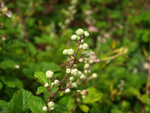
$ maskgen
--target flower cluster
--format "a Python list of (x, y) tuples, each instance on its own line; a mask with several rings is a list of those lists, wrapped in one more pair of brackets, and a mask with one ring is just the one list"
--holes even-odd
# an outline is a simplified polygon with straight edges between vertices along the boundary
[[(84, 42), (84, 39), (89, 36), (89, 35), (88, 31), (84, 31), (83, 29), (78, 29), (75, 34), (72, 35), (71, 38), (72, 41), (76, 42), (78, 47), (76, 51), (70, 48), (71, 49), (64, 49), (62, 53), (68, 58), (68, 62), (69, 66), (66, 66), (66, 74), (62, 81), (58, 81), (58, 80), (53, 78), (56, 78), (52, 76), (54, 76), (54, 73), (50, 70), (49, 69), (46, 73), (46, 77), (49, 81), (49, 83), (45, 83), (44, 86), (44, 87), (48, 88), (48, 89), (50, 93), (50, 98), (47, 103), (47, 104), (48, 105), (43, 107), (43, 111), (50, 111), (54, 109), (54, 104), (53, 100), (55, 95), (56, 94), (60, 91), (65, 91), (65, 93), (69, 93), (73, 87), (75, 89), (79, 84), (84, 85), (89, 80), (95, 78), (97, 78), (97, 74), (95, 73), (91, 74), (91, 76), (88, 75), (91, 73), (90, 67), (91, 69), (91, 65), (92, 65), (99, 62), (99, 59), (97, 59), (94, 53), (90, 51), (90, 53), (88, 50), (89, 46), (88, 44)], [(87, 90), (77, 90), (77, 91), (82, 97), (83, 98), (88, 94)], [(79, 62), (80, 63), (84, 63), (84, 71), (82, 72), (78, 67)], [(58, 85), (58, 90), (52, 94), (51, 89), (52, 89), (54, 85)], [(65, 81), (66, 81), (66, 86), (62, 88), (62, 86)], [(53, 79), (53, 83), (52, 81)]]

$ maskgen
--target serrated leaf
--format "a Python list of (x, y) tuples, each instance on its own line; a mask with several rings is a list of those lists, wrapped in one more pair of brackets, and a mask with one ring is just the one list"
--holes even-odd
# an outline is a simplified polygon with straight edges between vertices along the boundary
[(47, 89), (43, 86), (39, 86), (41, 87), (38, 87), (36, 94), (38, 94), (42, 93)]
[[(31, 96), (28, 102), (30, 108), (33, 113), (43, 113), (42, 107), (43, 109), (43, 106), (47, 105), (46, 104), (40, 97), (32, 96)], [(46, 112), (44, 112), (44, 113), (48, 113)]]
[(85, 105), (81, 105), (79, 106), (82, 111), (86, 113), (89, 111), (89, 107)]
[(91, 87), (86, 90), (88, 90), (88, 94), (83, 100), (84, 103), (93, 103), (99, 101), (102, 97), (102, 93), (98, 91), (98, 90), (93, 87)]
[(4, 84), (12, 88), (22, 88), (23, 86), (23, 84), (18, 78), (9, 76), (2, 76), (1, 79)]
[(47, 80), (45, 73), (41, 72), (35, 72), (34, 77), (38, 79), (40, 83), (44, 85), (44, 84), (48, 82), (48, 78)]

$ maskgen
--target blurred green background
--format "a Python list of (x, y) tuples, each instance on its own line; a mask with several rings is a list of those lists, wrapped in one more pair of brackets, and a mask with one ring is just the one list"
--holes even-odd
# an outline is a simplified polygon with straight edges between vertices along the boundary
[[(102, 94), (101, 98), (97, 97), (94, 97), (95, 92), (93, 90), (93, 98), (98, 98), (93, 102), (90, 101), (86, 103), (81, 102), (76, 112), (79, 113), (85, 112), (94, 113), (150, 113), (150, 95), (146, 91), (146, 84), (150, 84), (150, 81), (147, 80), (148, 72), (148, 65), (150, 65), (150, 0), (6, 0), (4, 1), (0, 0), (0, 76), (0, 112), (3, 112), (3, 110), (10, 100), (13, 100), (13, 95), (20, 89), (24, 89), (30, 92), (34, 95), (36, 94), (37, 87), (41, 85), (36, 81), (33, 75), (37, 71), (41, 71), (45, 72), (50, 69), (55, 72), (57, 77), (61, 80), (64, 76), (65, 71), (66, 57), (62, 55), (62, 51), (66, 48), (72, 47), (74, 50), (77, 46), (70, 39), (71, 35), (75, 33), (76, 29), (81, 28), (90, 32), (90, 36), (85, 40), (89, 45), (91, 50), (95, 52), (97, 56), (101, 61), (92, 67), (92, 71), (98, 73), (98, 78), (89, 82), (86, 87), (92, 87), (97, 91)], [(70, 100), (74, 97), (64, 95), (57, 98), (57, 102), (65, 105), (67, 103), (68, 110), (72, 108)], [(13, 113), (20, 113), (14, 111), (13, 107), (9, 107)], [(31, 112), (31, 110), (21, 111), (25, 113)], [(39, 97), (43, 98), (42, 93)], [(67, 101), (67, 97), (71, 99)], [(5, 111), (5, 113), (9, 113), (11, 112)], [(64, 113), (63, 109), (61, 112)], [(142, 112), (144, 108), (144, 112)]]

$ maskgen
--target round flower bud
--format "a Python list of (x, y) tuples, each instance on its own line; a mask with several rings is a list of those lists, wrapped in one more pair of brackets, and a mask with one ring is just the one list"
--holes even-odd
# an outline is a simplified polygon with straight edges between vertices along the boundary
[(69, 78), (71, 82), (72, 81), (74, 80), (74, 77), (71, 77)]
[(54, 107), (51, 107), (50, 110), (54, 110)]
[(58, 84), (59, 82), (60, 81), (56, 80), (55, 79), (54, 84)]
[(74, 64), (73, 67), (76, 68), (77, 68), (77, 64)]
[(78, 71), (77, 69), (72, 69), (71, 72), (72, 75), (77, 76), (79, 72)]
[(89, 64), (85, 64), (84, 67), (84, 69), (87, 69), (91, 66)]
[(82, 48), (83, 50), (87, 50), (89, 48), (88, 44), (84, 43), (82, 46)]
[(83, 73), (80, 77), (80, 79), (84, 80), (85, 78), (84, 74)]
[(80, 36), (77, 36), (77, 40), (79, 41), (80, 40)]
[(48, 70), (46, 73), (46, 78), (48, 78), (48, 79), (53, 77), (53, 73), (54, 74), (51, 70)]
[(93, 78), (97, 78), (97, 74), (95, 73), (93, 73), (92, 76)]
[(82, 45), (84, 42), (83, 38), (81, 41)]
[(78, 29), (76, 32), (76, 33), (78, 36), (82, 36), (84, 33), (83, 29)]
[(79, 45), (79, 49), (82, 49), (82, 45)]
[(55, 85), (53, 81), (51, 84), (52, 86)]
[(86, 37), (90, 36), (89, 35), (89, 32), (88, 31), (84, 31), (85, 38)]
[(45, 106), (41, 109), (43, 109), (43, 111), (47, 111), (47, 107)]
[(80, 57), (79, 62), (83, 62), (83, 59), (81, 58)]
[(84, 74), (85, 72), (87, 75), (88, 71), (89, 70), (84, 70)]
[(49, 85), (50, 84), (46, 83), (45, 82), (44, 87), (48, 87)]
[(69, 74), (71, 71), (68, 67), (66, 70), (66, 74), (67, 72)]
[(93, 62), (93, 60), (89, 60), (89, 63), (92, 64)]
[(74, 50), (73, 49), (69, 49), (68, 51), (68, 55), (71, 56), (74, 54)]
[(48, 104), (49, 109), (50, 108), (54, 107), (54, 102), (50, 101)]
[(77, 35), (72, 35), (71, 40), (73, 40), (73, 41), (77, 39)]
[(72, 87), (77, 87), (77, 83), (75, 81), (73, 84), (72, 82)]
[(80, 70), (78, 74), (80, 76), (82, 73)]
[(63, 55), (68, 55), (68, 49), (66, 49), (63, 51)]
[(68, 88), (64, 91), (67, 93), (71, 92), (70, 91), (70, 89)]

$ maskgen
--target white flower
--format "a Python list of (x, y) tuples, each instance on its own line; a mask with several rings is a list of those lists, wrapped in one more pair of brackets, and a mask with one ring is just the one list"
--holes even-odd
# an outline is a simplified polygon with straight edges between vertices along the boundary
[(87, 50), (89, 48), (88, 44), (84, 43), (82, 46), (82, 48), (83, 50)]
[(53, 87), (54, 83), (54, 82), (52, 82), (51, 84)]
[(93, 73), (92, 76), (93, 78), (97, 78), (97, 74), (95, 73)]
[(88, 31), (84, 31), (85, 38), (86, 37), (90, 36), (89, 35), (89, 32)]
[(46, 73), (46, 78), (48, 78), (48, 79), (53, 77), (53, 73), (54, 74), (51, 70), (48, 70)]
[(77, 76), (79, 72), (76, 68), (74, 69), (72, 69), (71, 72), (72, 75)]
[(70, 89), (68, 88), (64, 91), (67, 93), (71, 92), (70, 91)]
[(71, 40), (76, 40), (77, 39), (77, 35), (72, 35)]
[(58, 84), (59, 82), (60, 81), (56, 80), (55, 79), (54, 84)]
[(45, 82), (44, 87), (48, 87), (49, 85), (50, 84), (46, 83)]
[(85, 75), (83, 73), (80, 77), (80, 79), (84, 80), (85, 79)]
[(75, 81), (73, 84), (72, 82), (72, 87), (77, 87), (77, 83)]
[(74, 80), (74, 77), (71, 77), (69, 78), (71, 82), (72, 81)]
[(63, 51), (63, 55), (68, 55), (68, 49), (66, 49)]
[(48, 104), (49, 109), (50, 108), (54, 107), (54, 102), (50, 101)]
[(47, 111), (47, 107), (45, 106), (41, 109), (43, 109), (43, 111)]
[(84, 69), (87, 69), (91, 66), (89, 64), (85, 64), (84, 67)]
[(73, 49), (69, 49), (68, 51), (68, 55), (71, 56), (74, 54), (74, 50)]
[(82, 36), (84, 33), (83, 29), (77, 29), (76, 33), (78, 36)]

